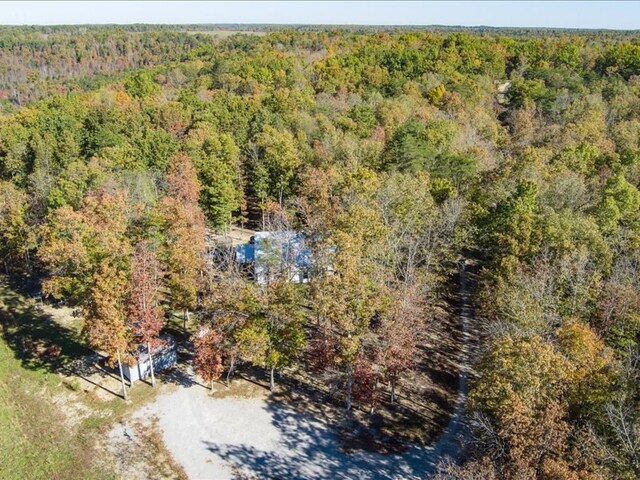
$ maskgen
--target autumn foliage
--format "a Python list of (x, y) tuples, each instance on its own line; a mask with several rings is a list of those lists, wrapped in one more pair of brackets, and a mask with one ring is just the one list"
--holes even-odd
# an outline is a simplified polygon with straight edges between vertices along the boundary
[(202, 328), (197, 334), (194, 341), (194, 346), (195, 352), (193, 361), (195, 370), (206, 382), (211, 384), (213, 390), (213, 382), (220, 378), (224, 369), (222, 361), (221, 345), (222, 337), (219, 333), (212, 329)]
[(167, 176), (168, 192), (160, 201), (159, 210), (165, 226), (165, 235), (164, 254), (167, 267), (166, 274), (166, 282), (171, 293), (170, 300), (175, 307), (187, 311), (195, 306), (204, 267), (205, 235), (205, 220), (198, 203), (200, 188), (196, 173), (189, 157), (184, 154), (178, 154), (172, 158)]
[(128, 318), (131, 323), (133, 333), (141, 343), (146, 345), (157, 340), (159, 334), (165, 323), (164, 311), (160, 305), (162, 297), (162, 266), (158, 260), (155, 252), (147, 241), (142, 241), (136, 248), (132, 261), (130, 280), (129, 278)]

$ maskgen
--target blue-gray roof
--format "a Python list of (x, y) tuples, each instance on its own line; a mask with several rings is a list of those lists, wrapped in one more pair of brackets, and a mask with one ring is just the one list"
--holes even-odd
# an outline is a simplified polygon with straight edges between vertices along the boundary
[(281, 260), (294, 264), (299, 267), (306, 267), (310, 266), (311, 260), (311, 253), (305, 244), (305, 236), (303, 233), (294, 231), (284, 231), (280, 232), (257, 232), (252, 238), (250, 243), (236, 246), (236, 260), (240, 263), (244, 263), (266, 261), (268, 256), (272, 254), (272, 252), (279, 251)]

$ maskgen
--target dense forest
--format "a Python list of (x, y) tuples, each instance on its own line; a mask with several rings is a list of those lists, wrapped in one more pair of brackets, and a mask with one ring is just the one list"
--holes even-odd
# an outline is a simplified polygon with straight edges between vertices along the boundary
[[(640, 475), (640, 39), (620, 32), (383, 31), (371, 32), (273, 30), (261, 35), (238, 34), (217, 38), (207, 32), (106, 27), (72, 31), (5, 27), (0, 33), (0, 260), (7, 275), (42, 279), (44, 292), (80, 309), (88, 343), (116, 358), (126, 357), (137, 343), (152, 343), (164, 325), (166, 311), (180, 312), (197, 327), (194, 364), (205, 381), (216, 380), (242, 362), (266, 369), (273, 389), (277, 372), (295, 365), (326, 385), (347, 411), (357, 405), (373, 412), (381, 403), (391, 403), (416, 363), (419, 347), (465, 261), (477, 269), (473, 292), (476, 356), (467, 412), (470, 428), (463, 465), (443, 465), (440, 479), (634, 479)], [(288, 283), (285, 269), (273, 268), (266, 286), (251, 281), (233, 261), (207, 257), (206, 232), (224, 234), (232, 224), (266, 230), (305, 231), (314, 260), (308, 284)]]

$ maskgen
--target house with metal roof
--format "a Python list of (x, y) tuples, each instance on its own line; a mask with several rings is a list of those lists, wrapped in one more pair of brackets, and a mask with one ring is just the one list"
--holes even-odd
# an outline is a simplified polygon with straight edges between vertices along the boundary
[(257, 232), (253, 235), (248, 243), (237, 246), (235, 250), (236, 260), (239, 264), (245, 266), (256, 282), (260, 284), (266, 284), (270, 281), (277, 278), (285, 278), (288, 282), (305, 283), (309, 280), (311, 268), (311, 253), (306, 244), (306, 238), (303, 233), (294, 231), (276, 231), (272, 232)]

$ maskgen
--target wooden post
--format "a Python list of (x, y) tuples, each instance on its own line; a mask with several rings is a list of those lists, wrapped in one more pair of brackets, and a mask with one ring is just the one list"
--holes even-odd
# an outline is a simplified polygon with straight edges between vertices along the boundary
[(235, 361), (235, 355), (234, 355), (232, 356), (231, 357), (230, 365), (229, 367), (226, 378), (226, 386), (229, 387), (230, 385), (230, 377), (232, 373), (234, 367)]

